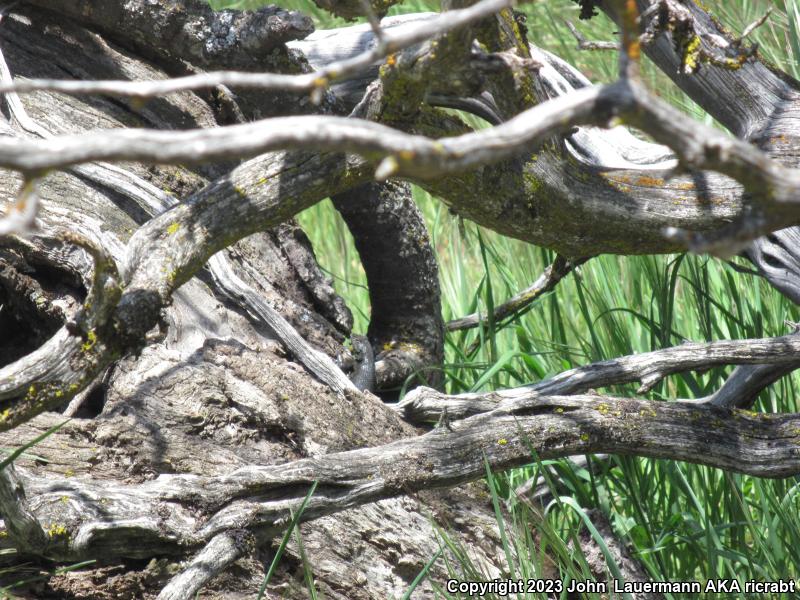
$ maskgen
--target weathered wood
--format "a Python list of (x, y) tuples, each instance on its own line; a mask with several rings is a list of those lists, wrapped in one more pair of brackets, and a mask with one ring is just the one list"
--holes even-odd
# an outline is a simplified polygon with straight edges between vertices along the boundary
[[(225, 475), (163, 475), (137, 485), (122, 485), (114, 481), (34, 477), (20, 470), (19, 479), (30, 499), (30, 509), (39, 523), (58, 523), (64, 532), (46, 546), (45, 555), (74, 561), (93, 555), (132, 557), (180, 553), (182, 547), (196, 547), (229, 530), (248, 526), (272, 535), (287, 525), (290, 508), (295, 510), (314, 481), (319, 484), (302, 517), (307, 520), (384, 498), (435, 487), (449, 486), (483, 476), (486, 461), (498, 470), (529, 462), (532, 449), (542, 459), (599, 452), (607, 452), (683, 460), (764, 477), (784, 477), (800, 473), (800, 460), (796, 453), (800, 416), (755, 414), (686, 403), (664, 403), (596, 396), (544, 396), (532, 391), (500, 403), (492, 412), (457, 421), (424, 435), (404, 439), (380, 446), (318, 456), (272, 466), (247, 465)], [(411, 395), (435, 396), (440, 394), (428, 388), (418, 388)]]
[[(435, 422), (445, 409), (449, 419), (454, 420), (493, 410), (500, 404), (536, 393), (544, 395), (567, 395), (584, 393), (614, 385), (640, 382), (639, 393), (645, 393), (668, 375), (694, 370), (704, 370), (713, 366), (733, 364), (744, 365), (759, 365), (768, 364), (783, 371), (794, 368), (800, 348), (800, 338), (797, 333), (775, 338), (719, 341), (708, 343), (687, 343), (666, 349), (617, 358), (571, 369), (535, 384), (483, 394), (467, 393), (451, 396), (428, 394), (409, 394), (394, 408), (412, 422)], [(719, 400), (710, 403), (730, 408), (732, 403), (720, 400), (723, 396), (741, 401), (744, 406), (751, 397), (752, 391), (737, 387), (721, 392)]]
[[(213, 129), (224, 111), (186, 92), (139, 107), (100, 98), (70, 98), (44, 93), (26, 98), (32, 124), (11, 107), (20, 135), (37, 135), (37, 123), (59, 136), (51, 140), (1, 140), (2, 163), (26, 172), (101, 158), (177, 162), (257, 156), (246, 162), (176, 169), (87, 165), (43, 179), (41, 221), (44, 232), (66, 222), (77, 234), (80, 279), (96, 298), (39, 350), (0, 370), (1, 430), (60, 402), (115, 364), (92, 418), (72, 420), (0, 479), (0, 513), (20, 561), (30, 557), (54, 561), (102, 557), (123, 566), (124, 577), (144, 580), (142, 597), (152, 597), (172, 578), (165, 595), (189, 593), (192, 579), (229, 598), (256, 590), (264, 567), (230, 536), (246, 528), (262, 549), (284, 527), (314, 481), (319, 483), (302, 527), (326, 598), (365, 598), (398, 595), (436, 550), (424, 512), (446, 518), (457, 508), (469, 517), (460, 524), (466, 543), (488, 574), (503, 573), (500, 544), (494, 537), (477, 545), (492, 517), (474, 492), (428, 492), (483, 477), (486, 461), (500, 469), (529, 462), (532, 447), (542, 459), (601, 451), (693, 461), (760, 476), (798, 475), (798, 415), (757, 415), (701, 403), (657, 403), (575, 394), (609, 384), (640, 380), (643, 391), (670, 373), (717, 364), (791, 364), (799, 348), (796, 336), (683, 347), (582, 367), (530, 388), (453, 398), (426, 388), (413, 391), (402, 407), (426, 419), (439, 407), (456, 407), (442, 426), (423, 436), (373, 397), (353, 390), (336, 365), (347, 318), (339, 310), (333, 326), (313, 308), (319, 291), (305, 292), (276, 235), (243, 240), (333, 193), (346, 192), (378, 175), (417, 179), (461, 212), (492, 228), (578, 256), (602, 252), (664, 252), (680, 247), (683, 240), (662, 236), (665, 225), (697, 232), (753, 216), (751, 234), (795, 223), (798, 173), (746, 143), (719, 135), (660, 104), (631, 81), (596, 89), (552, 56), (528, 48), (510, 12), (502, 13), (499, 26), (475, 33), (493, 53), (475, 50), (466, 29), (441, 39), (439, 64), (429, 43), (396, 54), (347, 120), (326, 115)], [(66, 72), (107, 78), (164, 78), (164, 71), (126, 53), (168, 54), (189, 69), (256, 63), (275, 56), (285, 72), (304, 72), (306, 63), (263, 32), (247, 29), (267, 15), (212, 14), (200, 3), (159, 5), (149, 14), (144, 4), (75, 0), (46, 6), (84, 18), (122, 46), (117, 48), (82, 27), (28, 7), (6, 25), (10, 71), (27, 77)], [(325, 387), (284, 356), (286, 346), (302, 359), (307, 344), (299, 335), (304, 315), (318, 324), (316, 338), (334, 377)], [(425, 103), (462, 94), (499, 125), (484, 133), (469, 133), (463, 123)], [(683, 166), (722, 172), (674, 176), (675, 156), (620, 129), (607, 132), (574, 124), (604, 125), (616, 116), (673, 146)], [(42, 432), (59, 416), (44, 414), (0, 436), (5, 446)], [(789, 89), (757, 98), (766, 105), (784, 102), (780, 126), (793, 126), (794, 82), (781, 80)], [(91, 582), (104, 565), (48, 582), (55, 595)], [(89, 126), (105, 129), (132, 126), (171, 131), (82, 135)], [(257, 119), (258, 103), (270, 97), (253, 93), (235, 115)], [(303, 596), (289, 568), (277, 575), (287, 597)], [(264, 304), (259, 294), (284, 294), (303, 310)], [(292, 326), (275, 337), (263, 325), (278, 315)], [(123, 561), (155, 557), (171, 562), (161, 570)], [(0, 173), (0, 186), (11, 194), (21, 183), (14, 174)], [(124, 583), (111, 581), (91, 588), (117, 598)], [(184, 200), (148, 221), (168, 204), (160, 186)], [(209, 258), (218, 283), (197, 280)], [(235, 561), (244, 576), (223, 575), (211, 577)], [(48, 254), (43, 238), (33, 237), (31, 253)], [(273, 136), (270, 140), (234, 140), (242, 132)], [(88, 70), (84, 56), (97, 54), (108, 60)], [(295, 114), (311, 110), (308, 100), (284, 112)], [(484, 0), (478, 8), (504, 8), (504, 1)], [(152, 36), (153, 26), (175, 35), (167, 40)], [(235, 244), (222, 263), (211, 256)], [(211, 289), (231, 292), (223, 304)], [(444, 566), (435, 565), (431, 577), (443, 577)], [(114, 296), (117, 279), (123, 288), (119, 304)], [(434, 27), (417, 40), (442, 32)], [(248, 309), (260, 319), (236, 313)]]
[[(261, 321), (242, 311), (247, 303), (216, 298), (213, 281), (193, 278), (174, 292), (164, 310), (165, 337), (116, 363), (106, 382), (82, 408), (82, 415), (36, 447), (34, 462), (22, 457), (19, 469), (68, 480), (118, 481), (125, 486), (167, 473), (224, 474), (249, 464), (276, 464), (299, 458), (384, 443), (416, 433), (374, 397), (347, 391), (346, 398), (338, 397), (286, 356), (286, 351)], [(492, 516), (474, 491), (423, 492), (412, 498), (391, 499), (302, 525), (302, 533), (320, 590), (329, 598), (370, 598), (401, 594), (438, 547), (427, 516), (462, 513), (466, 520), (459, 526), (466, 544), (481, 540), (475, 554), (489, 572), (500, 575), (499, 542), (491, 533)], [(225, 165), (151, 169), (127, 164), (78, 166), (73, 174), (53, 173), (43, 180), (40, 220), (44, 231), (66, 223), (109, 249), (116, 262), (122, 265), (130, 236), (159, 206), (147, 202), (191, 195), (230, 168)], [(312, 271), (313, 254), (289, 229), (240, 241), (226, 254), (236, 275), (271, 305), (298, 331), (333, 360), (347, 354), (341, 344), (349, 327), (340, 299), (334, 328), (317, 309), (322, 286)], [(47, 35), (17, 15), (3, 23), (3, 49), (12, 72), (26, 76), (63, 76), (64, 70), (88, 77), (118, 78), (120, 71), (135, 79), (164, 78), (164, 72), (68, 22), (59, 22), (59, 35)], [(154, 100), (142, 108), (101, 99), (40, 94), (21, 97), (32, 122), (55, 134), (97, 126), (110, 128), (144, 124), (154, 128), (214, 126), (215, 112), (190, 93)], [(53, 578), (33, 589), (33, 595), (154, 598), (200, 545), (182, 548), (150, 565), (125, 562), (101, 551), (106, 563)], [(65, 329), (39, 352), (26, 358), (32, 369), (53, 370), (53, 381), (63, 383), (89, 340)], [(264, 563), (251, 554), (233, 564), (203, 589), (222, 598), (253, 598), (264, 575)], [(31, 252), (52, 265), (57, 254), (76, 286), (92, 284), (92, 260), (83, 250), (36, 237)], [(64, 540), (59, 522), (45, 521), (45, 541), (33, 548), (8, 544), (13, 535), (0, 538), (2, 548), (17, 547), (18, 555), (3, 555), (4, 564), (63, 557), (60, 551), (49, 552)], [(286, 597), (305, 598), (304, 583), (294, 578), (299, 550), (291, 544), (272, 584)], [(3, 436), (2, 446), (17, 446), (63, 419), (47, 412)], [(5, 171), (0, 180), (7, 197), (13, 197), (21, 180)], [(91, 74), (84, 57), (98, 54), (111, 57)], [(259, 533), (259, 549), (269, 552), (271, 529)], [(149, 558), (163, 546), (144, 544), (140, 557)], [(28, 123), (21, 123), (16, 135), (38, 134)], [(2, 508), (2, 517), (16, 519), (14, 511)], [(37, 23), (52, 17), (36, 12)], [(26, 373), (44, 382), (47, 375)], [(437, 564), (433, 573), (445, 574)]]

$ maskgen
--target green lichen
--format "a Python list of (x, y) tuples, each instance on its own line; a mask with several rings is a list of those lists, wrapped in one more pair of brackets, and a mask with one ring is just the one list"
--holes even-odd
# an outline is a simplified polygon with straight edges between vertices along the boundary
[(381, 121), (386, 122), (407, 122), (410, 117), (419, 113), (429, 84), (426, 78), (419, 76), (417, 70), (401, 68), (397, 60), (390, 56), (386, 63), (382, 65), (379, 71), (383, 86)]
[(524, 171), (522, 175), (526, 187), (529, 194), (534, 195), (540, 193), (544, 187), (543, 181), (534, 174), (528, 171)]

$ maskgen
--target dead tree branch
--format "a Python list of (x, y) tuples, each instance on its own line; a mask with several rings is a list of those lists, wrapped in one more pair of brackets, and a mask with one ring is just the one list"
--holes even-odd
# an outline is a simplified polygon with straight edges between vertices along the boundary
[(564, 21), (572, 34), (575, 38), (578, 44), (578, 49), (583, 50), (590, 50), (594, 51), (601, 50), (619, 50), (619, 44), (615, 42), (599, 41), (588, 41), (569, 19)]
[[(305, 521), (379, 499), (435, 487), (450, 486), (485, 476), (485, 459), (496, 470), (529, 463), (532, 450), (542, 459), (601, 452), (683, 460), (763, 477), (785, 477), (800, 473), (797, 449), (800, 415), (759, 415), (685, 403), (667, 403), (594, 396), (546, 396), (528, 389), (500, 403), (492, 412), (463, 419), (429, 433), (382, 446), (320, 456), (275, 466), (246, 466), (225, 476), (165, 475), (139, 485), (122, 485), (117, 482), (20, 475), (20, 484), (35, 502), (31, 507), (35, 521), (61, 524), (62, 528), (38, 554), (62, 560), (77, 560), (85, 556), (134, 557), (180, 553), (188, 547), (197, 548), (230, 529), (255, 528), (275, 534), (289, 523), (289, 511), (298, 507), (312, 483), (320, 482), (303, 515)], [(17, 513), (12, 500), (2, 496), (0, 508), (12, 535), (22, 523), (9, 522)], [(446, 396), (427, 388), (418, 388), (409, 395), (420, 400)]]
[(642, 382), (637, 393), (645, 393), (667, 376), (692, 370), (704, 370), (710, 367), (733, 364), (742, 365), (784, 365), (788, 368), (794, 368), (800, 348), (800, 336), (792, 334), (775, 338), (742, 340), (727, 340), (708, 343), (687, 343), (671, 348), (599, 362), (569, 370), (532, 385), (484, 394), (461, 394), (454, 396), (409, 394), (395, 407), (406, 419), (416, 422), (435, 422), (446, 408), (449, 419), (454, 420), (492, 410), (498, 405), (535, 392), (546, 395), (570, 395), (633, 382)]
[(219, 534), (212, 538), (204, 548), (191, 560), (187, 566), (164, 587), (156, 600), (179, 600), (195, 597), (207, 582), (223, 571), (240, 557), (251, 551), (255, 545), (254, 536), (245, 530), (231, 530)]
[[(579, 259), (571, 261), (559, 255), (552, 265), (548, 266), (536, 281), (530, 286), (495, 308), (493, 315), (493, 321), (498, 322), (524, 309), (547, 293), (555, 289), (559, 282), (577, 267), (588, 259)], [(489, 317), (481, 316), (478, 312), (464, 317), (450, 321), (446, 325), (447, 331), (458, 331), (486, 325)]]
[[(472, 24), (510, 6), (512, 0), (482, 0), (467, 8), (452, 10), (428, 20), (417, 22), (414, 27), (399, 28), (396, 33), (388, 32), (370, 49), (347, 59), (330, 63), (314, 72), (291, 75), (272, 73), (256, 73), (231, 71), (237, 66), (229, 61), (234, 55), (239, 62), (246, 56), (246, 66), (257, 69), (257, 55), (250, 56), (242, 50), (251, 45), (263, 46), (264, 52), (287, 41), (307, 36), (314, 29), (309, 22), (302, 22), (301, 14), (271, 7), (252, 13), (254, 22), (263, 16), (271, 26), (265, 31), (249, 23), (244, 25), (234, 24), (227, 27), (258, 37), (257, 41), (234, 42), (219, 56), (198, 55), (189, 42), (173, 49), (176, 55), (186, 59), (199, 59), (201, 65), (225, 66), (226, 71), (205, 73), (160, 81), (109, 81), (28, 80), (0, 86), (0, 92), (27, 93), (37, 91), (53, 91), (70, 94), (103, 94), (144, 99), (182, 91), (195, 91), (220, 86), (300, 92), (321, 91), (334, 82), (344, 80), (360, 73), (391, 54), (432, 38)], [(139, 6), (142, 0), (137, 0), (136, 5), (123, 9), (135, 20), (142, 18), (141, 31), (132, 32), (126, 29), (114, 29), (117, 34), (132, 35), (142, 43), (158, 32), (153, 26), (165, 27), (159, 21), (164, 15)], [(85, 22), (87, 17), (100, 25), (111, 26), (96, 0), (86, 0), (68, 5), (41, 2), (45, 8), (61, 11)], [(204, 27), (188, 19), (184, 22), (167, 25), (189, 29), (186, 35), (188, 39), (198, 36)], [(271, 23), (276, 23), (274, 13), (295, 25), (295, 30), (287, 33)], [(201, 13), (205, 19), (216, 20), (221, 19), (206, 7)], [(282, 35), (275, 38), (276, 31), (281, 31)]]

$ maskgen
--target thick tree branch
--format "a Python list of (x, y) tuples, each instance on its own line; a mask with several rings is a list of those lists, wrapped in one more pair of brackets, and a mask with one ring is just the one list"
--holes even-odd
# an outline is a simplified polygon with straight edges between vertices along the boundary
[(721, 387), (704, 401), (714, 405), (726, 408), (736, 408), (749, 410), (757, 400), (759, 394), (779, 379), (800, 367), (800, 362), (791, 362), (783, 364), (745, 365), (736, 368)]
[[(357, 249), (366, 273), (370, 296), (371, 315), (368, 336), (378, 356), (375, 366), (378, 389), (399, 388), (408, 377), (425, 367), (442, 365), (444, 338), (441, 310), (438, 268), (423, 217), (415, 205), (409, 185), (389, 181), (383, 184), (371, 183), (334, 196), (332, 200), (354, 236)], [(428, 385), (435, 386), (439, 377), (430, 377)]]
[(186, 0), (182, 2), (151, 2), (147, 0), (108, 1), (104, 0), (25, 0), (25, 3), (59, 13), (84, 25), (98, 29), (112, 38), (128, 40), (138, 50), (147, 54), (165, 53), (176, 59), (187, 61), (203, 68), (260, 70), (265, 62), (270, 64), (270, 53), (288, 41), (304, 37), (314, 30), (312, 19), (301, 13), (286, 10), (273, 5), (254, 11), (214, 11), (205, 0)]
[(645, 393), (668, 375), (694, 370), (704, 370), (710, 367), (733, 364), (742, 365), (769, 365), (793, 367), (797, 362), (797, 354), (800, 349), (800, 335), (791, 334), (774, 338), (742, 340), (727, 340), (708, 343), (686, 343), (676, 347), (599, 362), (569, 370), (532, 385), (484, 394), (461, 394), (454, 396), (409, 394), (395, 407), (407, 420), (418, 422), (435, 422), (446, 408), (449, 419), (455, 420), (491, 410), (500, 403), (524, 397), (533, 392), (549, 395), (561, 395), (578, 394), (611, 386), (641, 381), (638, 393)]
[[(303, 515), (305, 521), (379, 499), (435, 487), (450, 486), (485, 476), (485, 460), (496, 470), (529, 463), (532, 450), (542, 459), (601, 452), (683, 460), (763, 477), (785, 477), (800, 473), (797, 445), (800, 440), (800, 415), (761, 415), (682, 403), (666, 403), (593, 396), (548, 397), (531, 390), (501, 402), (492, 412), (463, 420), (420, 436), (382, 446), (326, 455), (275, 466), (247, 466), (220, 478), (191, 475), (161, 475), (155, 480), (128, 487), (114, 482), (21, 476), (27, 494), (36, 500), (31, 509), (38, 522), (59, 523), (61, 527), (48, 546), (46, 556), (70, 561), (88, 556), (135, 557), (181, 553), (188, 547), (199, 547), (229, 529), (256, 528), (273, 535), (288, 524), (289, 510), (298, 508), (312, 482), (320, 482)], [(427, 388), (418, 388), (409, 395), (420, 398), (447, 397)], [(16, 514), (4, 503), (0, 508), (4, 516)]]
[[(136, 21), (142, 18), (141, 31), (128, 29), (126, 20), (116, 17), (110, 18), (102, 9), (103, 2), (96, 0), (80, 0), (73, 2), (56, 3), (40, 2), (45, 8), (58, 11), (83, 21), (94, 18), (97, 23), (117, 35), (130, 36), (138, 43), (157, 51), (173, 38), (159, 35), (161, 28), (189, 28), (185, 35), (189, 41), (172, 41), (170, 49), (177, 56), (203, 67), (224, 67), (226, 71), (205, 73), (166, 80), (150, 81), (110, 81), (31, 80), (2, 85), (0, 92), (26, 93), (36, 91), (54, 91), (71, 94), (104, 94), (142, 98), (149, 98), (181, 91), (193, 91), (221, 86), (303, 92), (323, 89), (330, 84), (359, 74), (389, 55), (439, 35), (462, 28), (490, 16), (511, 4), (511, 0), (482, 0), (467, 8), (454, 10), (415, 23), (413, 27), (402, 26), (388, 32), (371, 48), (345, 59), (331, 62), (311, 73), (291, 74), (239, 72), (232, 70), (243, 65), (259, 71), (258, 56), (250, 53), (248, 45), (265, 46), (267, 50), (291, 40), (306, 37), (314, 29), (310, 22), (299, 22), (306, 17), (273, 6), (262, 8), (251, 17), (234, 17), (245, 22), (246, 27), (230, 22), (230, 11), (214, 14), (202, 0), (193, 0), (190, 15), (197, 11), (200, 4), (205, 5), (199, 24), (181, 15), (180, 22), (164, 24), (176, 11), (165, 9), (168, 14), (152, 13), (141, 6), (141, 0), (113, 8)], [(208, 41), (204, 44), (194, 41), (215, 30), (215, 25), (205, 25), (206, 18), (215, 21), (227, 21), (224, 27), (265, 38), (246, 43), (225, 40), (225, 48), (215, 49)], [(262, 19), (261, 12), (271, 24), (266, 31), (246, 21)], [(281, 22), (286, 19), (296, 27), (293, 32)], [(274, 37), (278, 30), (282, 35)]]
[[(81, 268), (81, 273), (87, 280), (88, 294), (83, 306), (71, 321), (67, 323), (50, 339), (35, 351), (0, 369), (0, 432), (9, 429), (56, 405), (67, 400), (90, 383), (109, 363), (118, 358), (121, 348), (109, 321), (121, 297), (121, 292), (116, 263), (101, 241), (92, 239), (97, 233), (84, 228), (78, 223), (72, 223), (72, 231), (51, 233), (53, 239), (37, 238), (17, 242), (17, 246), (22, 252), (45, 257), (50, 266), (71, 271), (76, 270), (76, 263), (69, 249), (70, 244), (79, 247), (86, 251), (94, 262), (90, 277)], [(55, 241), (56, 250), (50, 250)]]
[(16, 541), (20, 550), (25, 552), (44, 553), (47, 547), (48, 536), (43, 527), (31, 509), (28, 499), (13, 464), (10, 464), (0, 470), (0, 504), (5, 526)]
[[(725, 68), (711, 63), (689, 73), (680, 67), (686, 62), (685, 49), (699, 45), (707, 50), (725, 53), (734, 50), (730, 34), (722, 29), (697, 3), (666, 0), (665, 6), (673, 23), (673, 31), (666, 30), (655, 36), (652, 42), (643, 46), (643, 50), (656, 64), (667, 75), (696, 102), (737, 136), (746, 139), (761, 137), (774, 128), (776, 122), (798, 102), (797, 84), (787, 76), (758, 60), (748, 60), (735, 69)], [(640, 12), (655, 18), (659, 11), (648, 10), (662, 0), (636, 0)], [(602, 2), (598, 6), (619, 22), (613, 2)], [(648, 21), (642, 20), (641, 31), (647, 29)]]

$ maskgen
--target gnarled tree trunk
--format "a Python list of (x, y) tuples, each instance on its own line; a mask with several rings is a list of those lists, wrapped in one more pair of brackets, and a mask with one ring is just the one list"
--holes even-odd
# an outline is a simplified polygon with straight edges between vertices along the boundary
[[(205, 542), (189, 533), (206, 519), (201, 497), (153, 512), (134, 501), (126, 510), (130, 524), (105, 522), (102, 507), (129, 484), (156, 481), (160, 474), (225, 475), (248, 465), (271, 465), (384, 443), (418, 433), (375, 396), (343, 384), (339, 394), (320, 381), (273, 330), (275, 312), (310, 345), (346, 370), (353, 364), (344, 342), (353, 324), (348, 310), (319, 269), (307, 239), (291, 222), (252, 235), (214, 257), (220, 262), (178, 289), (166, 309), (163, 339), (110, 365), (69, 407), (73, 419), (14, 463), (30, 505), (47, 535), (3, 538), (3, 544), (18, 551), (1, 559), (7, 565), (27, 565), (14, 576), (83, 558), (96, 560), (91, 566), (34, 584), (26, 592), (37, 598), (154, 598)], [(401, 595), (439, 547), (431, 520), (456, 528), (490, 572), (500, 573), (498, 540), (493, 538), (491, 513), (478, 488), (458, 491), (424, 492), (349, 509), (303, 524), (300, 533), (320, 591), (330, 598), (372, 598)], [(194, 58), (157, 45), (163, 39), (145, 23), (141, 39), (106, 15), (74, 21), (27, 5), (18, 7), (2, 21), (2, 52), (14, 77), (147, 80), (174, 75), (179, 61)], [(131, 234), (152, 215), (178, 199), (188, 197), (232, 168), (230, 162), (193, 167), (146, 167), (131, 163), (118, 168), (101, 166), (47, 175), (40, 183), (42, 230), (68, 227), (101, 244), (121, 263)], [(228, 103), (238, 102), (237, 111), (288, 114), (311, 107), (306, 95), (253, 94), (244, 101), (220, 90), (208, 96), (183, 93), (142, 103), (99, 97), (74, 98), (48, 93), (23, 96), (24, 110), (45, 135), (84, 131), (100, 127), (210, 128), (231, 120)], [(82, 251), (54, 240), (51, 245), (65, 256), (61, 261), (49, 261), (44, 249), (11, 246), (2, 253), (3, 363), (8, 364), (41, 346), (84, 302), (92, 265)], [(245, 541), (233, 557), (220, 554), (232, 563), (203, 587), (203, 597), (254, 598), (280, 539), (265, 531), (257, 534), (255, 549), (244, 554)], [(47, 513), (47, 500), (32, 488), (59, 479), (112, 486), (95, 499), (97, 512), (87, 514), (76, 505), (70, 516)], [(292, 542), (271, 584), (268, 597), (304, 598), (307, 594), (298, 547)], [(14, 447), (32, 439), (66, 418), (48, 411), (2, 435), (1, 445)], [(300, 56), (286, 52), (279, 36), (258, 68), (292, 73), (306, 68)], [(134, 525), (146, 520), (180, 522), (186, 538), (151, 536)], [(414, 248), (427, 248), (416, 211), (399, 199), (417, 229)], [(22, 180), (4, 170), (1, 184), (7, 198), (14, 196)], [(441, 328), (435, 270), (426, 299)], [(78, 525), (93, 522), (108, 535), (96, 531), (82, 550)], [(310, 27), (307, 18), (272, 9), (277, 19)], [(34, 136), (12, 118), (5, 135)], [(441, 360), (441, 332), (432, 347), (440, 352), (429, 361)], [(70, 507), (70, 493), (62, 490), (64, 508)], [(299, 486), (296, 493), (302, 498), (309, 487)], [(436, 337), (436, 320), (426, 335)], [(391, 244), (390, 231), (381, 240)]]

